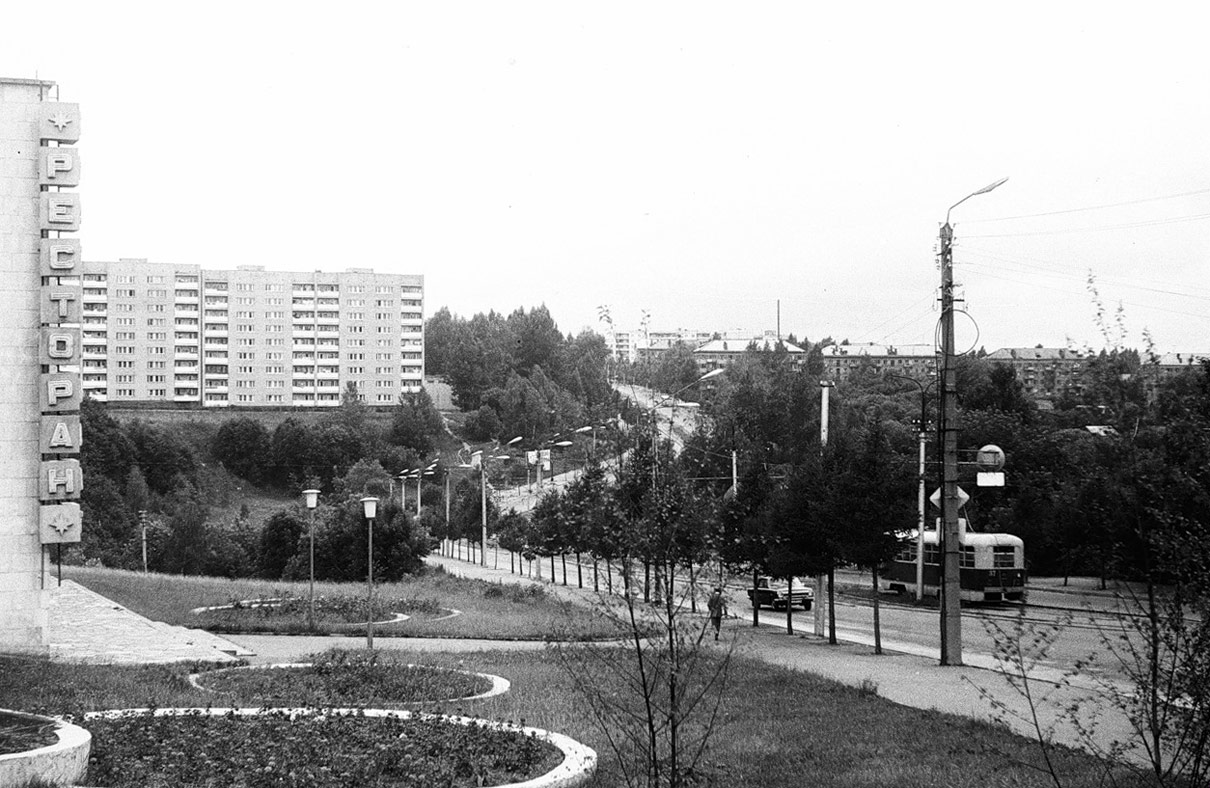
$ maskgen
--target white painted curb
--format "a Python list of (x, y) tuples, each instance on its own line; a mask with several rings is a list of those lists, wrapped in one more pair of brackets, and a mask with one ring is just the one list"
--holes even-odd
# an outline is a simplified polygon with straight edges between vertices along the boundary
[[(268, 713), (285, 713), (295, 717), (321, 715), (326, 712), (374, 717), (392, 717), (400, 719), (438, 720), (465, 725), (481, 725), (495, 730), (508, 731), (531, 735), (560, 749), (564, 755), (563, 762), (547, 773), (523, 782), (498, 785), (491, 788), (573, 788), (585, 784), (595, 772), (598, 756), (594, 750), (564, 735), (539, 729), (481, 719), (457, 716), (424, 714), (401, 710), (369, 709), (330, 709), (284, 708), (270, 709), (248, 708), (169, 708), (152, 710), (154, 716), (177, 716), (187, 714), (204, 714), (222, 716), (232, 713), (237, 715), (252, 716)], [(124, 715), (145, 714), (149, 709), (127, 709), (86, 713), (85, 719), (120, 717)]]
[[(434, 670), (469, 674), (490, 680), (492, 687), (485, 692), (471, 696), (447, 699), (438, 698), (427, 701), (417, 701), (413, 703), (445, 702), (477, 700), (504, 694), (510, 690), (511, 684), (507, 679), (491, 674), (470, 672), (435, 666), (408, 663), (403, 667), (414, 668), (426, 668)], [(313, 667), (313, 663), (279, 663), (272, 664), (231, 667), (191, 674), (187, 677), (191, 685), (200, 690), (213, 693), (219, 692), (201, 684), (201, 676), (237, 670), (294, 669)]]
[(22, 786), (35, 779), (64, 786), (74, 785), (85, 776), (91, 744), (91, 734), (85, 729), (59, 719), (3, 709), (8, 714), (28, 718), (35, 722), (56, 724), (57, 743), (29, 751), (0, 755), (0, 786)]

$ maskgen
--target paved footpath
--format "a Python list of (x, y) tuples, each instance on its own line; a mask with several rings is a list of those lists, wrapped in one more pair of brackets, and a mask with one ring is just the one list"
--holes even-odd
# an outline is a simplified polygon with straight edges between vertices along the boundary
[[(875, 689), (880, 696), (902, 705), (990, 721), (1000, 719), (1021, 735), (1036, 737), (1028, 702), (1011, 685), (990, 654), (964, 653), (966, 665), (959, 667), (940, 667), (937, 650), (883, 638), (884, 655), (874, 655), (872, 631), (838, 628), (838, 645), (812, 635), (813, 615), (796, 616), (795, 636), (787, 635), (783, 621), (752, 628), (750, 618), (728, 618), (723, 632), (731, 636), (739, 654), (821, 676), (856, 688)], [(1064, 677), (1056, 670), (1039, 669), (1030, 672), (1031, 690), (1037, 699), (1039, 726), (1052, 733), (1054, 741), (1074, 747), (1087, 748), (1076, 727), (1066, 719), (1063, 710), (1078, 702), (1089, 706), (1084, 721), (1097, 717), (1096, 745), (1107, 748), (1113, 741), (1133, 739), (1128, 722), (1118, 711), (1100, 704), (1092, 681), (1060, 683)], [(489, 551), (487, 567), (446, 556), (431, 555), (426, 561), (456, 575), (492, 581), (542, 585), (548, 592), (581, 602), (595, 599), (594, 592), (510, 573), (507, 565), (494, 569)], [(990, 698), (1003, 705), (1003, 713), (994, 713)], [(588, 584), (592, 576), (586, 570), (584, 578)]]
[[(878, 695), (903, 705), (987, 720), (995, 718), (988, 696), (1003, 704), (1009, 713), (1000, 717), (1017, 732), (1033, 737), (1028, 704), (997, 669), (990, 655), (967, 654), (966, 667), (940, 667), (935, 653), (923, 653), (919, 647), (884, 640), (884, 655), (874, 656), (868, 632), (842, 630), (837, 646), (797, 628), (794, 637), (786, 634), (783, 623), (753, 628), (748, 620), (729, 618), (725, 625), (725, 643), (734, 643), (738, 653), (861, 688), (876, 689)], [(152, 622), (69, 580), (52, 592), (49, 608), (51, 653), (55, 659), (122, 664), (166, 663), (183, 661), (236, 662), (241, 659), (258, 664), (294, 661), (303, 656), (335, 647), (364, 647), (364, 637), (334, 637), (239, 635), (220, 637), (205, 632)], [(1055, 741), (1077, 747), (1083, 744), (1074, 726), (1062, 719), (1061, 711), (1073, 702), (1092, 699), (1091, 685), (1061, 685), (1055, 671), (1031, 673), (1034, 691), (1043, 695), (1037, 707), (1042, 727), (1052, 729)], [(550, 593), (585, 604), (595, 598), (593, 591), (510, 574), (507, 566), (498, 569), (434, 554), (426, 560), (452, 574), (497, 582), (541, 585)], [(376, 648), (444, 652), (545, 648), (544, 643), (530, 642), (377, 637)], [(1117, 711), (1102, 709), (1097, 739), (1100, 745), (1131, 738), (1126, 720)], [(813, 618), (802, 615), (802, 626), (809, 631)]]

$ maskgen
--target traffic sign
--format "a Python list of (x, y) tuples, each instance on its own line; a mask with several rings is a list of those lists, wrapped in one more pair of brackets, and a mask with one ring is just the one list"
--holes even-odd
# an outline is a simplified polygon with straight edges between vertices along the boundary
[[(959, 485), (956, 489), (958, 503), (958, 507), (961, 508), (970, 500), (970, 497)], [(928, 499), (937, 508), (941, 508), (942, 491), (939, 487)]]

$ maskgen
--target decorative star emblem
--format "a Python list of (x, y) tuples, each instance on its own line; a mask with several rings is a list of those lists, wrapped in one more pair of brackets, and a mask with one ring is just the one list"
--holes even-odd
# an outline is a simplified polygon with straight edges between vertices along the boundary
[(62, 131), (72, 122), (72, 118), (60, 110), (54, 115), (48, 118), (48, 122), (55, 126), (58, 131)]
[(63, 536), (74, 524), (73, 518), (63, 512), (53, 515), (48, 525), (60, 535), (58, 536)]

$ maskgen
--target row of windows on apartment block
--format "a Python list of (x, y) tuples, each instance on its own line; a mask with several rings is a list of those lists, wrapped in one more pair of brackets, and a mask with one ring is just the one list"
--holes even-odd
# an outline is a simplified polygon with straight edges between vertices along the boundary
[[(337, 404), (342, 400), (342, 394), (336, 393), (304, 394), (294, 394), (288, 400), (284, 394), (237, 394), (233, 401), (224, 393), (207, 393), (204, 398), (204, 402), (213, 404), (235, 402), (242, 404), (291, 405), (302, 405), (313, 404), (317, 402)], [(195, 388), (174, 389), (173, 398), (196, 401), (199, 391)], [(397, 393), (377, 393), (371, 401), (380, 404), (394, 404), (397, 400)], [(153, 389), (146, 394), (147, 399), (168, 399), (167, 389)], [(115, 389), (115, 397), (132, 399), (137, 396), (133, 389), (120, 389)], [(109, 397), (106, 390), (90, 391), (90, 395), (103, 401)], [(363, 396), (363, 400), (369, 399)]]
[[(166, 284), (170, 281), (168, 275), (152, 275), (116, 274), (111, 277), (106, 273), (86, 273), (81, 276), (85, 282), (107, 282), (112, 281), (118, 284), (136, 284), (141, 280), (147, 284)], [(229, 281), (202, 279), (195, 275), (177, 274), (170, 279), (174, 285), (201, 285), (206, 289), (225, 291), (229, 289)], [(291, 282), (291, 289), (300, 292), (316, 292), (339, 293), (342, 288), (338, 283)], [(284, 282), (264, 282), (258, 283), (238, 282), (234, 288), (238, 291), (249, 292), (259, 290), (270, 292), (283, 292)], [(400, 293), (422, 293), (422, 287), (418, 285), (398, 285)], [(368, 285), (347, 285), (343, 288), (345, 292), (363, 293), (368, 291)], [(387, 285), (375, 285), (373, 292), (380, 294), (389, 294), (395, 292), (395, 286)]]
[[(337, 352), (310, 352), (296, 351), (290, 355), (294, 363), (293, 370), (314, 369), (313, 365), (301, 364), (297, 361), (322, 361), (337, 362), (342, 357)], [(212, 368), (226, 370), (230, 353), (215, 351), (206, 351), (207, 370)], [(417, 352), (406, 352), (397, 354), (403, 367), (420, 366), (422, 361), (422, 354)], [(84, 368), (104, 369), (108, 367), (107, 359), (84, 359), (82, 364)], [(261, 361), (276, 362), (285, 361), (285, 354), (281, 352), (267, 352), (260, 355)], [(345, 362), (358, 362), (367, 360), (367, 353), (344, 353)], [(395, 360), (396, 354), (389, 352), (373, 353), (372, 360), (378, 362)], [(258, 357), (255, 352), (239, 352), (234, 354), (237, 361), (256, 361)], [(166, 360), (148, 360), (146, 365), (151, 369), (164, 368)], [(135, 362), (131, 360), (116, 360), (113, 365), (119, 368), (132, 368)], [(284, 371), (284, 365), (270, 365), (259, 365), (264, 371)], [(176, 362), (176, 366), (198, 366), (198, 359), (189, 359)], [(238, 366), (241, 372), (254, 370), (253, 366)], [(320, 365), (320, 369), (328, 369), (329, 366)], [(211, 365), (211, 361), (224, 363)]]
[[(296, 339), (292, 347), (338, 347), (342, 345), (349, 348), (359, 348), (370, 347), (365, 339), (347, 339), (343, 342), (300, 342)], [(81, 342), (84, 355), (109, 355), (109, 347), (107, 343), (98, 344), (95, 340), (85, 339)], [(238, 347), (285, 347), (284, 340), (265, 339), (259, 342), (253, 339), (237, 340), (234, 344)], [(380, 339), (375, 341), (373, 347), (383, 348), (404, 347), (421, 347), (420, 341), (401, 341), (397, 344), (394, 339)], [(227, 354), (228, 350), (208, 350), (216, 346), (223, 347), (229, 346), (225, 338), (208, 338), (204, 341), (209, 353)], [(199, 347), (195, 344), (171, 346), (176, 354), (198, 355)], [(116, 345), (113, 350), (114, 355), (130, 355), (138, 352), (134, 345)], [(163, 355), (167, 353), (169, 345), (143, 347), (141, 351), (151, 355)], [(197, 338), (176, 336), (176, 340), (197, 342)]]
[[(204, 382), (206, 388), (285, 389), (287, 381), (283, 379), (263, 381), (240, 379), (232, 382), (207, 378)], [(333, 388), (340, 389), (345, 387), (340, 378), (314, 380), (304, 379), (293, 379), (289, 381), (291, 389)], [(353, 382), (363, 383), (380, 389), (393, 388), (402, 382), (417, 383), (421, 380), (419, 376), (401, 376), (397, 375), (391, 378), (367, 381), (360, 377)], [(110, 376), (105, 375), (85, 374), (81, 376), (85, 388), (89, 388), (89, 384), (108, 385)], [(199, 375), (180, 373), (172, 375), (173, 384), (192, 383), (196, 385), (199, 381)], [(119, 374), (112, 377), (115, 384), (136, 384), (135, 376)], [(168, 382), (165, 375), (147, 375), (144, 383), (149, 384), (160, 384)]]
[[(336, 311), (312, 311), (298, 310), (287, 313), (283, 310), (258, 312), (243, 310), (235, 312), (234, 319), (265, 320), (328, 320), (350, 322), (362, 322), (367, 320), (388, 321), (402, 321), (423, 320), (423, 313), (419, 311), (378, 312), (367, 318), (368, 313), (357, 311), (342, 312)], [(85, 315), (96, 318), (115, 313), (165, 313), (169, 311), (167, 304), (147, 303), (121, 303), (110, 305), (103, 302), (86, 302), (82, 303), (81, 311)], [(194, 305), (174, 305), (173, 313), (185, 315), (184, 319), (194, 319), (187, 315), (196, 314), (226, 322), (231, 318), (227, 311), (206, 309), (204, 313)], [(307, 330), (312, 326), (296, 326), (296, 330)], [(215, 323), (216, 328), (226, 330), (223, 324)], [(375, 306), (390, 307), (391, 303), (382, 303)]]

